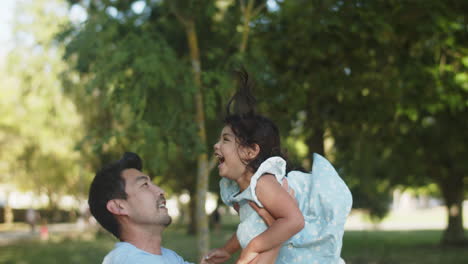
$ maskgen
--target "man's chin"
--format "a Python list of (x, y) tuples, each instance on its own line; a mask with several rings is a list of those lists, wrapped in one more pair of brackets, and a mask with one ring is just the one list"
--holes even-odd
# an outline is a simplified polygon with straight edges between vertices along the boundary
[(166, 227), (168, 227), (172, 222), (172, 218), (169, 216), (167, 216), (166, 220), (165, 218), (162, 224), (163, 225)]

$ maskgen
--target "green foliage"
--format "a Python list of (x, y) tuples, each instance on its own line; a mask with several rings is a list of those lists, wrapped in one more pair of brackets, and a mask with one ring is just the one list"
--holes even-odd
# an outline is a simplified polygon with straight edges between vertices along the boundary
[[(87, 133), (78, 147), (95, 169), (125, 150), (132, 150), (142, 155), (148, 171), (175, 191), (195, 187), (195, 163), (198, 153), (207, 150), (211, 152), (213, 142), (217, 139), (220, 127), (220, 121), (227, 92), (233, 90), (232, 79), (227, 73), (235, 58), (237, 42), (233, 41), (226, 43), (226, 39), (236, 35), (235, 22), (239, 20), (239, 10), (231, 5), (219, 7), (211, 1), (199, 2), (192, 8), (184, 2), (147, 2), (143, 13), (137, 15), (132, 8), (132, 2), (117, 2), (80, 3), (89, 16), (83, 24), (70, 24), (58, 37), (66, 46), (65, 59), (71, 67), (63, 78), (67, 93), (77, 105), (83, 118), (83, 123)], [(194, 14), (193, 8), (200, 10), (194, 18), (197, 25), (197, 35), (201, 51), (203, 95), (208, 132), (208, 145), (201, 145), (197, 138), (194, 98), (196, 90), (193, 82), (185, 32), (175, 16), (190, 17)]]
[[(389, 204), (389, 192), (398, 184), (416, 186), (425, 185), (431, 182), (449, 182), (460, 177), (466, 179), (468, 169), (462, 159), (468, 154), (460, 142), (466, 142), (465, 124), (468, 95), (465, 88), (464, 77), (467, 68), (463, 61), (467, 53), (466, 21), (463, 17), (468, 7), (463, 1), (440, 2), (436, 1), (407, 3), (382, 1), (278, 1), (279, 9), (271, 12), (265, 17), (266, 23), (257, 26), (261, 37), (258, 41), (268, 58), (270, 80), (265, 80), (263, 84), (268, 88), (269, 112), (279, 119), (282, 130), (297, 133), (304, 138), (310, 152), (323, 152), (326, 133), (330, 134), (334, 141), (334, 148), (327, 151), (327, 156), (333, 158), (342, 175), (353, 191), (356, 207), (367, 207), (378, 216), (384, 216)], [(451, 185), (454, 189), (466, 188), (466, 184)]]
[(62, 49), (53, 41), (53, 37), (58, 31), (62, 23), (66, 21), (65, 4), (59, 1), (37, 1), (33, 3), (22, 3), (18, 8), (14, 32), (19, 40), (23, 40), (7, 56), (1, 72), (2, 101), (0, 105), (0, 136), (2, 144), (0, 155), (2, 161), (1, 174), (7, 176), (1, 181), (13, 183), (24, 190), (31, 190), (38, 194), (48, 194), (51, 207), (61, 195), (68, 194), (81, 196), (85, 194), (84, 189), (80, 187), (80, 181), (90, 176), (80, 170), (79, 153), (74, 150), (75, 141), (82, 135), (79, 126), (80, 119), (76, 112), (74, 104), (64, 96), (59, 77), (60, 72), (67, 67), (61, 59)]

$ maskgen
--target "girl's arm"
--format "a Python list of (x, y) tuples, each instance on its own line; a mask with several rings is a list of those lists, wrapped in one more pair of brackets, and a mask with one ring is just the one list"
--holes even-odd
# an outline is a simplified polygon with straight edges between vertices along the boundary
[[(282, 245), (280, 245), (276, 247), (267, 251), (261, 253), (251, 261), (247, 263), (252, 264), (274, 264), (279, 253), (281, 246)], [(235, 262), (238, 263), (240, 262)]]
[(270, 174), (266, 174), (259, 178), (256, 189), (256, 194), (259, 200), (267, 211), (276, 219), (268, 229), (253, 239), (251, 241), (243, 251), (237, 263), (239, 264), (248, 263), (258, 256), (258, 254), (269, 250), (279, 246), (304, 228), (304, 218), (302, 212), (300, 211), (294, 198), (290, 196), (288, 192), (279, 184), (274, 176)]
[(231, 237), (225, 244), (223, 247), (223, 249), (231, 255), (238, 251), (241, 247), (239, 241), (238, 241), (236, 233), (234, 231), (234, 233)]
[[(248, 263), (251, 264), (271, 264), (275, 263), (277, 257), (281, 247), (281, 245), (279, 245), (274, 248), (267, 251), (261, 253), (250, 262)], [(249, 204), (265, 222), (269, 228), (272, 224), (273, 224), (275, 220), (267, 210), (263, 208), (258, 207), (254, 202), (249, 202)], [(286, 180), (284, 180), (283, 182), (283, 186), (287, 191), (288, 189), (288, 185)]]
[(231, 256), (233, 254), (238, 251), (241, 247), (239, 242), (238, 241), (236, 233), (234, 233), (231, 237), (225, 244), (223, 247), (214, 249), (209, 252), (201, 261), (201, 264), (215, 264), (222, 263), (228, 260)]

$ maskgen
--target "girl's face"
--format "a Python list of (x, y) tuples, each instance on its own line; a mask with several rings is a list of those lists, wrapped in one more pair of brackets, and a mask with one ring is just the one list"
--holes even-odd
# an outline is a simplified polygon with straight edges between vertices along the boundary
[(218, 166), (219, 175), (222, 177), (225, 177), (232, 180), (237, 180), (241, 178), (245, 173), (247, 169), (246, 164), (242, 161), (248, 159), (248, 152), (246, 148), (242, 147), (237, 143), (237, 139), (232, 130), (229, 126), (225, 126), (222, 131), (218, 142), (214, 146), (214, 151), (219, 163)]

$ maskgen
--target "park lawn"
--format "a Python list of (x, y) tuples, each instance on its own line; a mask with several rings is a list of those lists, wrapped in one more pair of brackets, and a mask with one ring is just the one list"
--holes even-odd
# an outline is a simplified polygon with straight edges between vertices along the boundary
[(344, 244), (342, 252), (342, 256), (345, 260), (347, 264), (373, 263), (378, 264), (397, 264), (401, 263), (416, 264), (443, 264), (447, 263), (454, 264), (458, 264), (467, 263), (468, 255), (468, 247), (460, 248), (450, 248), (442, 247), (438, 244), (443, 231), (435, 230), (418, 230), (416, 231), (345, 231)]
[[(404, 263), (419, 264), (445, 263), (458, 264), (465, 263), (468, 258), (468, 248), (443, 248), (437, 245), (442, 231), (429, 231), (349, 231), (345, 233), (342, 255), (347, 264), (363, 264), (367, 263), (380, 264), (395, 264)], [(32, 263), (39, 264), (70, 263), (101, 263), (103, 257), (113, 246), (115, 240), (106, 234), (93, 239), (77, 238), (60, 238), (56, 237), (45, 243), (37, 241), (23, 242), (0, 248), (0, 263), (10, 264), (27, 264)], [(182, 229), (172, 227), (165, 231), (164, 243), (166, 247), (176, 251), (190, 261), (196, 261), (196, 247), (195, 238), (185, 234)], [(214, 247), (221, 245), (233, 232), (233, 227), (228, 227), (217, 233), (212, 233), (211, 240)], [(226, 263), (234, 263), (233, 259)]]

